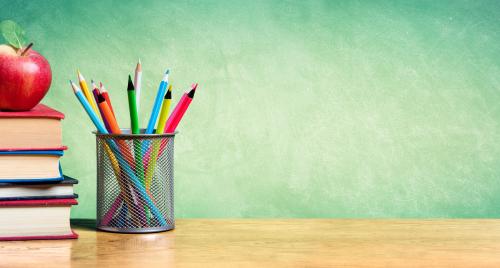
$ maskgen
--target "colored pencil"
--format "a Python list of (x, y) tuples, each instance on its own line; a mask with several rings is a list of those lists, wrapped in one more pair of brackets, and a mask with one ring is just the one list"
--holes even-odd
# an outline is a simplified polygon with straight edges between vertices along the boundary
[(168, 87), (167, 93), (165, 95), (162, 105), (159, 118), (158, 123), (155, 134), (159, 134), (163, 133), (163, 132), (168, 116), (169, 109), (171, 104), (172, 94), (172, 86), (171, 83)]
[[(135, 84), (132, 83), (131, 77), (129, 74), (128, 79), (127, 93), (128, 99), (130, 116), (131, 124), (131, 130), (132, 134), (140, 134), (140, 128), (138, 118), (138, 98), (136, 94), (141, 92), (135, 89), (133, 85), (138, 85), (140, 90), (141, 67), (139, 62), (136, 69), (135, 78)], [(142, 157), (142, 145), (141, 140), (137, 139), (133, 140), (134, 147), (135, 165), (136, 169), (136, 173), (139, 178), (140, 182), (145, 186), (144, 175), (144, 167)], [(150, 212), (146, 205), (144, 208), (148, 225), (150, 224)], [(146, 187), (146, 191), (149, 192)]]
[[(93, 88), (92, 92), (94, 97), (95, 102), (97, 103), (98, 101), (98, 97), (100, 94), (100, 92), (98, 88), (97, 89), (93, 81), (91, 83)], [(109, 125), (108, 125), (107, 121), (103, 121), (104, 124), (106, 129), (109, 131), (110, 131)], [(99, 106), (99, 113), (102, 119), (102, 111)]]
[(99, 98), (97, 98), (99, 94), (100, 96), (100, 91), (96, 86), (93, 80), (91, 80), (91, 84), (93, 89), (92, 88), (93, 97), (94, 95), (94, 100), (97, 104), (98, 99)]
[(132, 134), (139, 134), (140, 130), (139, 131), (138, 114), (137, 107), (136, 92), (134, 88), (134, 86), (131, 79), (131, 77), (129, 74), (128, 81), (127, 92), (129, 108), (130, 115), (131, 127)]
[(81, 89), (81, 90), (85, 96), (88, 102), (92, 108), (95, 114), (99, 117), (98, 110), (95, 102), (89, 90), (85, 79), (78, 69), (77, 72), (79, 82)]
[(142, 69), (141, 60), (139, 59), (137, 64), (136, 66), (134, 80), (134, 85), (136, 93), (136, 98), (137, 108), (138, 114), (140, 111), (140, 105), (141, 97), (140, 99), (141, 94), (142, 82)]
[[(146, 189), (149, 190), (151, 185), (153, 175), (156, 165), (157, 157), (150, 159), (151, 155), (157, 156), (159, 151), (160, 147), (156, 139), (153, 143), (153, 148), (148, 150), (145, 156), (146, 169), (145, 176)], [(163, 132), (168, 115), (169, 109), (171, 102), (172, 94), (172, 85), (169, 85), (167, 92), (163, 101), (157, 128), (156, 129), (155, 133), (158, 134), (164, 133)]]
[(93, 80), (91, 80), (91, 86), (92, 90), (91, 92), (92, 92), (94, 97), (93, 100), (94, 100), (96, 104), (98, 99), (97, 96), (100, 95), (100, 91), (97, 87)]
[[(128, 81), (127, 92), (129, 107), (131, 126), (131, 130), (132, 134), (140, 134), (140, 127), (139, 127), (137, 110), (136, 101), (136, 94), (133, 83), (129, 74)], [(144, 180), (144, 175), (142, 159), (142, 148), (140, 140), (136, 139), (134, 141), (134, 145), (135, 165), (137, 174), (142, 183)]]
[(98, 104), (101, 109), (102, 109), (103, 113), (103, 120), (107, 121), (110, 127), (111, 131), (111, 133), (116, 134), (122, 134), (122, 132), (118, 125), (118, 124), (107, 103), (102, 95), (98, 95)]
[(191, 102), (194, 97), (198, 84), (193, 84), (191, 89), (189, 93), (185, 93), (170, 115), (165, 125), (165, 128), (164, 133), (173, 133), (176, 129), (181, 120), (189, 106)]
[(100, 83), (100, 92), (101, 94), (105, 99), (113, 114), (113, 115), (115, 114), (114, 111), (110, 98), (108, 92), (102, 83), (101, 81)]
[[(144, 134), (152, 134), (154, 130), (158, 116), (161, 106), (163, 100), (167, 90), (168, 82), (169, 70), (167, 69), (161, 82), (160, 83), (156, 97), (154, 102), (153, 107), (147, 127)], [(150, 141), (145, 141), (142, 143), (143, 151), (147, 152), (143, 160), (145, 166), (149, 164), (150, 158), (150, 152), (153, 149), (149, 147), (151, 143)], [(148, 186), (146, 189), (149, 190)]]
[(152, 134), (154, 130), (158, 116), (158, 115), (162, 101), (164, 97), (168, 84), (168, 82), (169, 70), (167, 70), (164, 75), (163, 79), (160, 83), (159, 87), (154, 103), (153, 107), (148, 124), (146, 129), (145, 134)]

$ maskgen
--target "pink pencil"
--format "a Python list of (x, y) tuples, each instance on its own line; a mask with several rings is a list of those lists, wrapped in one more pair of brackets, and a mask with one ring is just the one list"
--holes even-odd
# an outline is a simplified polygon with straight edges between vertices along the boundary
[(177, 127), (181, 120), (184, 114), (188, 108), (191, 102), (194, 97), (195, 92), (197, 88), (198, 84), (197, 83), (192, 85), (192, 89), (188, 93), (184, 93), (178, 104), (176, 106), (167, 120), (165, 128), (164, 133), (173, 133)]

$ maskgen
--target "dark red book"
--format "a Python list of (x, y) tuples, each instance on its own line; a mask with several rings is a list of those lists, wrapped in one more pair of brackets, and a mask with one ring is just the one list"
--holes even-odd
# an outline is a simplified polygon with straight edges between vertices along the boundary
[(60, 119), (64, 119), (64, 114), (47, 106), (43, 104), (39, 104), (32, 109), (28, 111), (1, 111), (0, 114), (0, 118), (47, 118)]
[(62, 130), (61, 121), (65, 115), (43, 104), (39, 104), (31, 110), (23, 112), (0, 112), (0, 132), (2, 136), (0, 140), (0, 151), (37, 150), (64, 150), (67, 148), (62, 145)]
[(47, 199), (45, 200), (26, 200), (0, 201), (0, 241), (25, 240), (60, 239), (74, 239), (79, 236), (71, 230), (70, 223), (70, 207), (77, 204), (76, 199)]

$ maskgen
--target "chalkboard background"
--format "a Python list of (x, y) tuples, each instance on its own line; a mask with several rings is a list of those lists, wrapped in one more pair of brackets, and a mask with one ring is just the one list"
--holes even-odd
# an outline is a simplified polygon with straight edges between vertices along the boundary
[(175, 146), (175, 205), (177, 217), (500, 217), (500, 1), (149, 1), (22, 1), (0, 0), (0, 19), (13, 19), (25, 28), (36, 49), (46, 56), (52, 65), (53, 84), (44, 102), (64, 112), (64, 142), (69, 148), (62, 160), (63, 172), (78, 179), (79, 206), (73, 209), (72, 217), (95, 217), (96, 174), (94, 129), (69, 87), (67, 79), (76, 79), (77, 67), (89, 79), (102, 80), (109, 89), (121, 127), (129, 127), (126, 91), (127, 78), (140, 56), (144, 67), (141, 121), (145, 125), (164, 69), (170, 68), (175, 102), (193, 81), (201, 83), (196, 96), (180, 127)]

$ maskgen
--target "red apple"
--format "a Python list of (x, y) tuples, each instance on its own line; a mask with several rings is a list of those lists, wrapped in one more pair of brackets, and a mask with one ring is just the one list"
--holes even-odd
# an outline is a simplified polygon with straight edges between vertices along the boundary
[(22, 111), (26, 111), (31, 109), (39, 103), (46, 94), (50, 86), (52, 78), (51, 68), (47, 60), (37, 52), (31, 49), (24, 51), (24, 49), (18, 50), (8, 45), (0, 45), (0, 110)]

